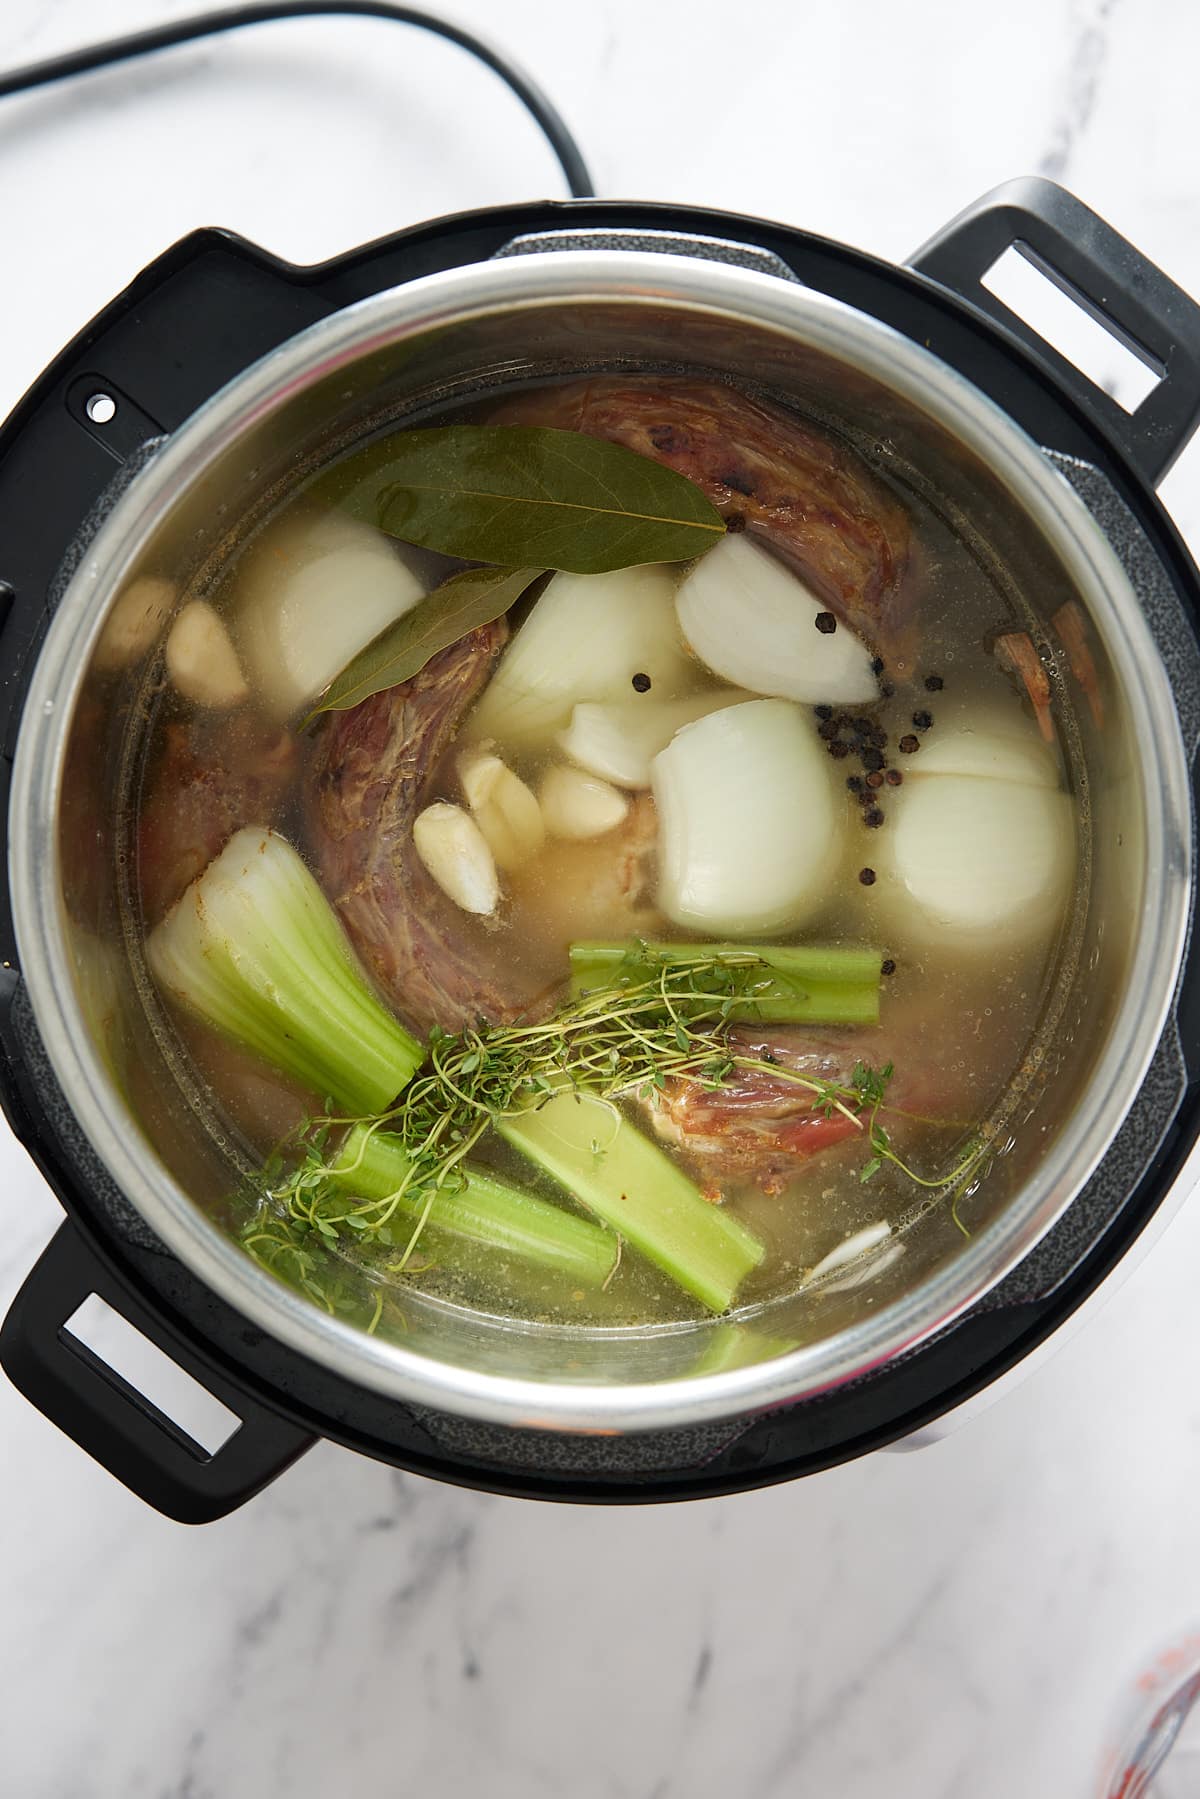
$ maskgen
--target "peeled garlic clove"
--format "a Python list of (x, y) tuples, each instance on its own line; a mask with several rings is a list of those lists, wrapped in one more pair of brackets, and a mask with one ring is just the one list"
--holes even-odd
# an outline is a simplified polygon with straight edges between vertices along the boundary
[(423, 866), (446, 895), (463, 910), (478, 915), (488, 915), (495, 910), (499, 897), (497, 870), (493, 853), (474, 819), (460, 807), (448, 802), (435, 802), (418, 815), (413, 826), (414, 847)]
[(175, 603), (176, 595), (173, 584), (163, 577), (143, 576), (137, 578), (119, 595), (104, 625), (94, 653), (95, 668), (112, 671), (132, 665), (152, 648)]
[(498, 866), (505, 871), (518, 869), (539, 853), (545, 842), (545, 827), (538, 801), (528, 786), (498, 756), (482, 749), (468, 749), (459, 756), (457, 767), (463, 793)]
[(456, 769), (464, 797), (472, 811), (476, 811), (490, 800), (497, 782), (505, 768), (503, 760), (484, 746), (465, 749), (457, 758)]
[(610, 784), (573, 768), (555, 767), (547, 771), (540, 784), (538, 796), (545, 827), (552, 836), (569, 840), (585, 840), (601, 836), (615, 829), (625, 819), (629, 804), (627, 797)]
[(199, 705), (219, 709), (228, 709), (243, 702), (248, 696), (249, 690), (229, 633), (223, 621), (211, 605), (203, 601), (192, 601), (184, 607), (172, 625), (165, 648), (166, 667), (176, 690), (185, 698)]

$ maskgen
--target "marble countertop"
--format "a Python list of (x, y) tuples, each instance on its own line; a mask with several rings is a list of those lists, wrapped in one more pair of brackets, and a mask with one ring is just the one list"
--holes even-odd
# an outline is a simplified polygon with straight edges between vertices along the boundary
[[(1020, 1387), (945, 1441), (913, 1453), (882, 1455), (770, 1492), (687, 1506), (596, 1511), (501, 1500), (409, 1478), (322, 1444), (240, 1515), (192, 1532), (145, 1510), (0, 1382), (0, 1793), (19, 1799), (307, 1799), (340, 1794), (645, 1799), (834, 1795), (848, 1799), (1090, 1799), (1104, 1742), (1140, 1662), (1200, 1614), (1195, 1510), (1200, 1484), (1200, 1206), (1193, 1197), (1105, 1307)], [(1071, 186), (1195, 294), (1200, 292), (1194, 120), (1200, 13), (1171, 0), (1018, 0), (989, 9), (925, 0), (804, 9), (768, 0), (736, 14), (710, 0), (595, 0), (587, 7), (457, 0), (455, 14), (503, 41), (542, 81), (585, 145), (602, 193), (681, 200), (775, 216), (899, 259), (969, 200), (1007, 176), (1041, 170)], [(180, 51), (0, 107), (0, 213), (6, 232), (0, 411), (12, 403), (60, 345), (152, 256), (193, 225), (220, 222), (297, 261), (313, 261), (439, 211), (561, 191), (545, 146), (500, 88), (451, 48), (372, 21), (282, 24)], [(194, 9), (195, 0), (10, 0), (0, 13), (0, 68)], [(0, 1141), (0, 1309), (54, 1229), (59, 1212), (14, 1141)], [(1200, 545), (1200, 451), (1192, 449), (1163, 490), (1186, 535)]]

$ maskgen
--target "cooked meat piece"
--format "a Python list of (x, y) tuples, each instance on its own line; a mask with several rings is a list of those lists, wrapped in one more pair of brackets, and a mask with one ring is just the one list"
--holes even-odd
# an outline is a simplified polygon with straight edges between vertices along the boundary
[(1051, 622), (1065, 649), (1070, 669), (1086, 696), (1093, 721), (1098, 731), (1104, 727), (1104, 702), (1098, 669), (1091, 650), (1089, 625), (1082, 608), (1076, 600), (1064, 602), (1054, 614)]
[(324, 722), (303, 788), (308, 842), (318, 877), (338, 912), (360, 956), (406, 1023), (422, 1033), (435, 1023), (451, 1032), (485, 1020), (493, 1024), (508, 1022), (544, 1000), (545, 978), (517, 961), (509, 938), (496, 932), (492, 923), (459, 910), (423, 868), (413, 846), (412, 821), (433, 795), (429, 785), (460, 720), (484, 684), (508, 633), (503, 620), (477, 629), (435, 657), (412, 679)]
[(613, 376), (569, 383), (552, 391), (514, 398), (493, 415), (494, 422), (542, 425), (574, 430), (622, 444), (689, 477), (702, 488), (727, 521), (762, 537), (857, 634), (886, 658), (891, 672), (902, 674), (911, 666), (915, 647), (912, 582), (906, 580), (910, 535), (908, 515), (852, 451), (795, 417), (752, 400), (723, 385), (686, 378)]
[(312, 1094), (245, 1049), (216, 1034), (208, 1027), (177, 1011), (174, 1021), (194, 1066), (239, 1130), (266, 1155), (312, 1117)]
[[(766, 1070), (734, 1070), (722, 1087), (711, 1091), (696, 1083), (671, 1081), (645, 1105), (658, 1137), (683, 1151), (706, 1190), (716, 1194), (724, 1181), (754, 1182), (768, 1192), (780, 1191), (797, 1172), (797, 1159), (820, 1153), (849, 1138), (860, 1140), (866, 1154), (867, 1134), (837, 1110), (825, 1115), (816, 1094)], [(730, 1053), (778, 1063), (781, 1068), (818, 1080), (847, 1084), (860, 1060), (877, 1067), (886, 1061), (872, 1037), (780, 1026), (736, 1029), (730, 1035)], [(897, 1075), (888, 1088), (888, 1105), (911, 1103)]]
[(164, 749), (150, 775), (140, 813), (137, 837), (138, 884), (147, 925), (154, 925), (225, 845), (232, 833), (246, 825), (269, 824), (293, 777), (299, 753), (298, 741), (289, 733), (266, 727), (244, 714), (231, 720), (204, 717), (170, 724), (163, 730)]
[(1054, 744), (1056, 736), (1052, 713), (1052, 697), (1049, 676), (1031, 636), (1026, 632), (1007, 632), (994, 638), (992, 652), (997, 663), (1021, 683), (1031, 701), (1042, 737), (1047, 743)]

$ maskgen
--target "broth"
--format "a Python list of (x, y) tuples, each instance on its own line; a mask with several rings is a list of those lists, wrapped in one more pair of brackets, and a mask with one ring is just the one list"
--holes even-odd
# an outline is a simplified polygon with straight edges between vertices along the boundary
[[(805, 727), (827, 755), (841, 851), (822, 895), (797, 926), (744, 933), (746, 944), (876, 947), (884, 960), (879, 1025), (785, 1027), (819, 1044), (834, 1030), (872, 1066), (891, 1064), (905, 1101), (881, 1112), (890, 1140), (924, 1186), (888, 1159), (864, 1180), (870, 1129), (859, 1128), (768, 1178), (706, 1171), (704, 1156), (657, 1130), (653, 1108), (637, 1098), (619, 1102), (630, 1126), (656, 1139), (706, 1194), (761, 1239), (765, 1254), (738, 1286), (733, 1316), (772, 1315), (848, 1237), (886, 1221), (891, 1235), (826, 1279), (858, 1280), (902, 1252), (905, 1227), (934, 1209), (953, 1234), (980, 1178), (1000, 1183), (1017, 1112), (1030, 1113), (1063, 982), (1064, 927), (1079, 913), (1068, 901), (1042, 930), (957, 945), (938, 930), (915, 935), (896, 924), (895, 886), (876, 874), (893, 853), (887, 834), (938, 738), (998, 715), (1013, 739), (1040, 745), (1033, 708), (993, 653), (996, 639), (1028, 630), (1028, 611), (992, 558), (891, 462), (872, 457), (871, 477), (903, 511), (911, 531), (920, 643), (911, 667), (879, 669), (879, 692), (868, 702), (802, 705)], [(256, 688), (229, 712), (197, 707), (165, 679), (158, 686), (141, 744), (131, 859), (139, 931), (150, 930), (237, 822), (272, 828), (302, 850), (320, 877), (307, 801), (329, 719), (306, 735)], [(584, 1286), (482, 1247), (441, 1258), (432, 1226), (403, 1269), (403, 1238), (385, 1249), (350, 1236), (322, 1246), (323, 1257), (367, 1275), (384, 1328), (399, 1326), (406, 1286), (500, 1317), (611, 1329), (705, 1317), (706, 1308), (641, 1255), (625, 1252), (603, 1286)], [(494, 917), (459, 916), (459, 934), (531, 994), (562, 987), (568, 945), (581, 939), (648, 938), (686, 945), (720, 934), (670, 922), (657, 905), (654, 868), (633, 898), (610, 874), (644, 803), (635, 793), (623, 823), (592, 839), (554, 841), (502, 881), (503, 899)], [(176, 1071), (206, 1111), (213, 1134), (247, 1169), (263, 1161), (324, 1102), (228, 1044), (202, 1022), (170, 1011)], [(229, 622), (244, 656), (246, 570), (291, 528), (314, 516), (314, 499), (347, 488), (380, 451), (374, 440), (300, 487), (208, 576), (197, 594)], [(492, 1131), (473, 1150), (474, 1164), (561, 1207), (588, 1209)], [(431, 764), (418, 770), (422, 806), (463, 804), (460, 758), (472, 736), (479, 695)], [(566, 759), (554, 734), (545, 741), (498, 743), (505, 766), (534, 792)], [(225, 818), (215, 835), (195, 827), (220, 773), (253, 790), (253, 820)], [(993, 1152), (957, 1190), (938, 1185), (982, 1128)], [(1069, 792), (1073, 773), (1058, 744), (1071, 733), (1059, 697), (1059, 734), (1046, 775)], [(718, 678), (698, 661), (671, 697), (686, 700), (711, 692)], [(425, 587), (454, 565), (418, 551), (407, 559)], [(489, 420), (496, 400), (433, 421)], [(534, 419), (545, 390), (518, 390), (517, 406)], [(536, 587), (513, 611), (517, 624), (541, 603)], [(456, 1019), (403, 1018), (419, 1030)], [(318, 1276), (324, 1304), (337, 1279)], [(238, 1222), (243, 1202), (229, 1201), (228, 1216)]]

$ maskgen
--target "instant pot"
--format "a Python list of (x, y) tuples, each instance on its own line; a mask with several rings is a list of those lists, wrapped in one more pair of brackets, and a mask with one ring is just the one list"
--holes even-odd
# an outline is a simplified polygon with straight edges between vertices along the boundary
[[(1192, 947), (1195, 759), (1200, 733), (1197, 573), (1154, 490), (1200, 418), (1200, 308), (1080, 202), (1047, 181), (1023, 180), (996, 190), (937, 235), (903, 268), (779, 224), (696, 209), (586, 200), (491, 209), (426, 223), (315, 268), (293, 267), (218, 229), (194, 232), (144, 271), (46, 370), (0, 434), (0, 719), (10, 855), (0, 910), (0, 1094), (7, 1117), (68, 1214), (15, 1300), (0, 1333), (0, 1364), (27, 1398), (137, 1494), (170, 1516), (197, 1523), (233, 1510), (323, 1436), (404, 1469), (510, 1495), (623, 1503), (727, 1493), (803, 1475), (924, 1432), (1028, 1361), (1118, 1272), (1167, 1199), (1200, 1127), (1200, 967)], [(934, 1207), (880, 1279), (812, 1300), (816, 1322), (791, 1348), (714, 1356), (693, 1327), (623, 1333), (524, 1328), (416, 1299), (407, 1340), (385, 1343), (317, 1308), (252, 1262), (217, 1225), (208, 1187), (179, 1173), (207, 1160), (218, 1193), (224, 1141), (145, 1017), (146, 991), (122, 965), (97, 1005), (86, 945), (110, 942), (122, 852), (115, 821), (138, 696), (115, 685), (102, 648), (113, 603), (142, 573), (199, 567), (303, 468), (368, 428), (489, 385), (611, 368), (686, 367), (768, 393), (826, 420), (957, 522), (1012, 590), (1050, 675), (1084, 823), (1091, 898), (1065, 935), (1040, 1040), (1000, 1119), (1011, 1161), (1002, 1197), (973, 1196), (965, 1242)], [(1013, 244), (1153, 367), (1158, 384), (1132, 414), (1084, 378), (981, 284)], [(241, 1427), (210, 1456), (65, 1328), (95, 1292), (234, 1411)], [(1084, 608), (1103, 702), (1089, 707), (1049, 622), (1070, 601)]]

